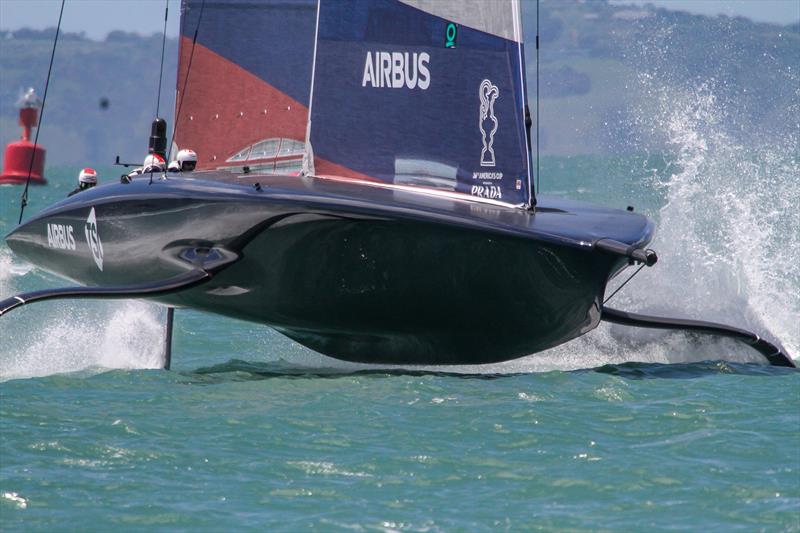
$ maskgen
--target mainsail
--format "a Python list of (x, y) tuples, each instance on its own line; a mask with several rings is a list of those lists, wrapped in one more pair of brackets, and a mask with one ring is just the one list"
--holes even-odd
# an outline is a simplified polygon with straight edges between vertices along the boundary
[(400, 182), (445, 189), (516, 205), (529, 203), (529, 160), (523, 119), (525, 100), (518, 1), (507, 0), (495, 2), (435, 0), (324, 1), (320, 2), (310, 136), (316, 159), (316, 172), (364, 176), (390, 183)]
[(199, 153), (199, 169), (226, 168), (292, 173), (303, 169), (307, 173), (447, 191), (516, 206), (531, 205), (531, 168), (524, 124), (525, 80), (519, 0), (484, 2), (480, 0), (260, 0), (184, 0), (177, 104), (176, 144), (193, 148)]
[(247, 165), (254, 170), (288, 173), (300, 172), (306, 139), (317, 9), (317, 0), (266, 1), (262, 0), (184, 0), (182, 4), (175, 142), (178, 146), (194, 149), (198, 155), (198, 169), (241, 168)]

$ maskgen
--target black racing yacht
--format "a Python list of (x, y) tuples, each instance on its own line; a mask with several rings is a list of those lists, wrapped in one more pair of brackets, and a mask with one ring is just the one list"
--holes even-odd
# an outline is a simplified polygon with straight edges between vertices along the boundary
[(795, 366), (783, 349), (749, 332), (714, 323), (634, 315), (602, 306), (608, 282), (631, 264), (654, 265), (658, 257), (648, 247), (655, 225), (641, 214), (535, 195), (519, 1), (491, 5), (455, 0), (301, 0), (293, 3), (274, 0), (183, 0), (174, 143), (168, 143), (163, 120), (155, 121), (150, 149), (165, 157), (183, 147), (198, 154), (197, 171), (179, 173), (156, 171), (101, 185), (67, 198), (30, 218), (5, 238), (17, 256), (76, 284), (72, 287), (21, 294), (0, 302), (0, 314), (27, 303), (50, 298), (142, 298), (173, 308), (190, 308), (264, 324), (323, 354), (346, 361), (410, 365), (478, 364), (514, 359), (564, 343), (595, 328), (603, 320), (641, 327), (676, 328), (742, 339), (774, 365)]

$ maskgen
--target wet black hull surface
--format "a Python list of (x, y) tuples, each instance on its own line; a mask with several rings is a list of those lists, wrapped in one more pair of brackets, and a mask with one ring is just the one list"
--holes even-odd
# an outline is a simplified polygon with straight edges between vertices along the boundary
[(265, 324), (324, 354), (349, 361), (406, 364), (478, 364), (513, 359), (557, 345), (593, 329), (600, 320), (600, 304), (608, 279), (627, 263), (627, 258), (600, 250), (591, 243), (604, 238), (641, 248), (652, 237), (652, 224), (640, 215), (557, 201), (542, 205), (537, 215), (505, 207), (375, 188), (368, 191), (374, 197), (353, 201), (352, 185), (316, 180), (260, 176), (232, 183), (176, 179), (99, 187), (62, 202), (12, 232), (7, 241), (14, 252), (37, 265), (79, 283), (93, 286), (128, 285), (168, 279), (199, 268), (211, 273), (210, 280), (173, 293), (149, 297), (161, 303), (192, 308)]
[(337, 218), (321, 218), (309, 221), (286, 221), (285, 225), (265, 231), (243, 249), (243, 260), (220, 273), (212, 282), (176, 296), (172, 303), (210, 310), (230, 316), (267, 323), (317, 351), (342, 359), (364, 362), (438, 364), (489, 362), (517, 357), (556, 345), (594, 327), (599, 319), (595, 298), (601, 293), (612, 261), (590, 261), (579, 249), (557, 255), (552, 246), (536, 245), (505, 237), (488, 237), (479, 233), (394, 221), (363, 221)]

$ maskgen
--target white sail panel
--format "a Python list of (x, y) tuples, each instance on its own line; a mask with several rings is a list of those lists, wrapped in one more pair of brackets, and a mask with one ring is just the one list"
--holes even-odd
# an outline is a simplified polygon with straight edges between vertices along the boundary
[(518, 0), (399, 0), (403, 3), (454, 23), (475, 29), (516, 42), (523, 42), (521, 26), (519, 22), (520, 4)]

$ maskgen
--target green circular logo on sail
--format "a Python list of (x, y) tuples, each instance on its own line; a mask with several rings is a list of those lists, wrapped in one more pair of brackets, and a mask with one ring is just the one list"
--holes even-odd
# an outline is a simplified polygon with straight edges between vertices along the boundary
[(445, 41), (445, 48), (456, 48), (456, 43), (458, 31), (458, 28), (456, 24), (451, 22), (447, 24), (446, 28)]

